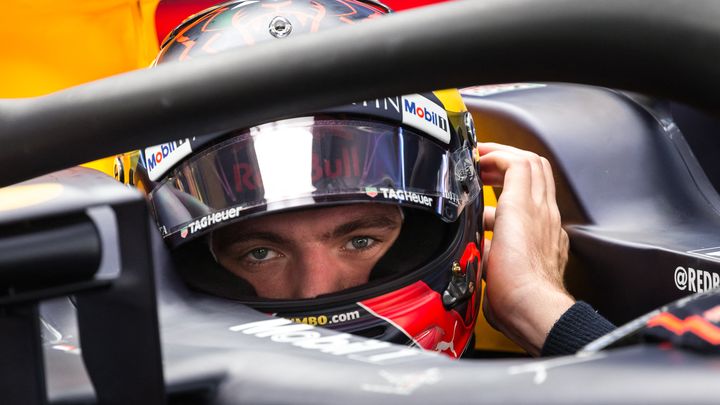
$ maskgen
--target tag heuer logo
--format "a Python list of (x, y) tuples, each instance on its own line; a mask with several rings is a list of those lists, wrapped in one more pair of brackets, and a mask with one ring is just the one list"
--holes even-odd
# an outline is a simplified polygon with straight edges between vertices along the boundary
[(180, 235), (182, 238), (186, 238), (188, 235), (188, 229), (187, 227), (182, 229)]
[(371, 196), (369, 197), (374, 198), (378, 195), (378, 191), (376, 188), (372, 187), (366, 187), (366, 195)]

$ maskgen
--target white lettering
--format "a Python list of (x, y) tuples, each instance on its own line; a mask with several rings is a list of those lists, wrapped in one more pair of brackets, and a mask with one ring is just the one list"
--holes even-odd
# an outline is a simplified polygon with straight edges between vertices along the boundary
[(258, 337), (262, 338), (267, 337), (271, 337), (275, 335), (284, 335), (296, 332), (300, 332), (312, 329), (313, 327), (309, 325), (301, 324), (293, 324), (289, 325), (281, 326), (276, 328), (272, 328), (258, 332), (250, 331), (246, 331), (242, 333), (249, 334), (253, 334)]
[(432, 198), (414, 192), (403, 190), (397, 190), (385, 188), (380, 188), (384, 198), (393, 199), (401, 201), (408, 201), (420, 204), (427, 206), (432, 206), (433, 200)]
[(696, 288), (695, 287), (695, 278), (696, 274), (695, 273), (695, 269), (691, 268), (688, 268), (688, 277), (689, 291), (696, 292), (697, 292)]
[(271, 336), (271, 340), (276, 342), (283, 343), (289, 343), (306, 341), (314, 339), (318, 339), (322, 336), (319, 332), (311, 331), (296, 331), (298, 332), (293, 332), (281, 334), (274, 334)]
[[(424, 353), (422, 350), (393, 345), (388, 342), (361, 338), (347, 333), (323, 335), (325, 329), (317, 328), (311, 325), (294, 323), (290, 320), (282, 318), (275, 318), (267, 320), (231, 326), (229, 330), (233, 332), (241, 332), (247, 335), (252, 335), (258, 338), (268, 338), (275, 343), (285, 343), (302, 349), (315, 350), (328, 354), (338, 356), (346, 356), (352, 359), (379, 364), (387, 363), (389, 361), (401, 360)], [(356, 354), (366, 352), (376, 352), (366, 356), (359, 356)]]
[(681, 291), (698, 292), (703, 292), (720, 287), (720, 274), (699, 269), (688, 267), (687, 270), (682, 266), (678, 266), (674, 271), (676, 287)]
[(275, 319), (259, 321), (251, 323), (232, 326), (228, 329), (233, 332), (246, 331), (245, 334), (251, 334), (259, 330), (263, 330), (267, 328), (272, 327), (286, 325), (292, 323), (292, 321), (282, 318), (275, 318)]
[(713, 288), (712, 281), (712, 276), (709, 272), (703, 271), (703, 282), (705, 291), (709, 290)]
[(384, 342), (375, 340), (369, 340), (365, 341), (361, 341), (350, 343), (345, 346), (336, 348), (332, 351), (328, 351), (327, 353), (335, 355), (348, 355), (356, 353), (365, 352), (383, 349), (390, 347), (392, 345), (388, 342)]
[(341, 334), (321, 337), (313, 340), (309, 340), (302, 342), (297, 342), (295, 346), (306, 349), (320, 350), (328, 354), (339, 347), (347, 346), (352, 335), (345, 333)]
[(385, 103), (386, 101), (385, 107), (386, 111), (388, 109), (387, 105), (388, 101), (392, 106), (396, 112), (400, 113), (400, 102), (399, 97), (394, 97), (396, 98), (385, 98)]
[(703, 292), (703, 271), (699, 270), (698, 270), (696, 276), (697, 274), (697, 281), (696, 285), (698, 293), (699, 292)]
[(225, 210), (209, 214), (189, 224), (189, 230), (191, 234), (193, 234), (215, 224), (221, 223), (230, 219), (238, 217), (242, 209), (243, 208), (238, 207), (234, 207)]
[(333, 323), (341, 322), (345, 322), (351, 320), (359, 319), (360, 317), (360, 312), (358, 311), (354, 311), (352, 312), (345, 313), (334, 315), (332, 316), (331, 321)]

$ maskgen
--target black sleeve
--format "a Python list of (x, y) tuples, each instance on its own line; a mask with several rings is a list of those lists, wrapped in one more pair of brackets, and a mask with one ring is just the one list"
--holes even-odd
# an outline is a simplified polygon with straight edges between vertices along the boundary
[(581, 348), (592, 341), (610, 332), (616, 328), (613, 324), (599, 314), (588, 304), (582, 301), (578, 301), (560, 317), (551, 330), (548, 335), (542, 349), (541, 354), (543, 356), (566, 355), (575, 353)]

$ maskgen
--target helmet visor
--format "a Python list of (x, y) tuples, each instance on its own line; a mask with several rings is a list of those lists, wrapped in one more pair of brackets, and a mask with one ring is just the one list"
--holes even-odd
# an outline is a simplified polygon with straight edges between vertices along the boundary
[(372, 121), (327, 119), (320, 117), (305, 117), (266, 124), (239, 132), (225, 141), (202, 151), (170, 172), (149, 196), (162, 234), (173, 246), (195, 238), (227, 223), (262, 213), (311, 206), (369, 201), (393, 203), (432, 211), (448, 222), (454, 221), (467, 203), (477, 197), (480, 187), (471, 152), (466, 148), (450, 152), (445, 146), (405, 128)]

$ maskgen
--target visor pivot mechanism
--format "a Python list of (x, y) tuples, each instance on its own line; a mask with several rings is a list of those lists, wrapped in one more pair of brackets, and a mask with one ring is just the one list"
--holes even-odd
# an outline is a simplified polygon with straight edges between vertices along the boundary
[(287, 18), (280, 16), (275, 16), (270, 23), (269, 27), (269, 31), (271, 35), (277, 38), (284, 38), (290, 35), (293, 27), (291, 22)]
[(458, 262), (454, 262), (451, 269), (452, 273), (452, 277), (447, 288), (443, 293), (442, 300), (445, 307), (450, 309), (464, 302), (474, 294), (476, 284), (474, 267), (477, 265), (477, 259), (473, 258), (472, 260), (468, 260), (464, 270)]

